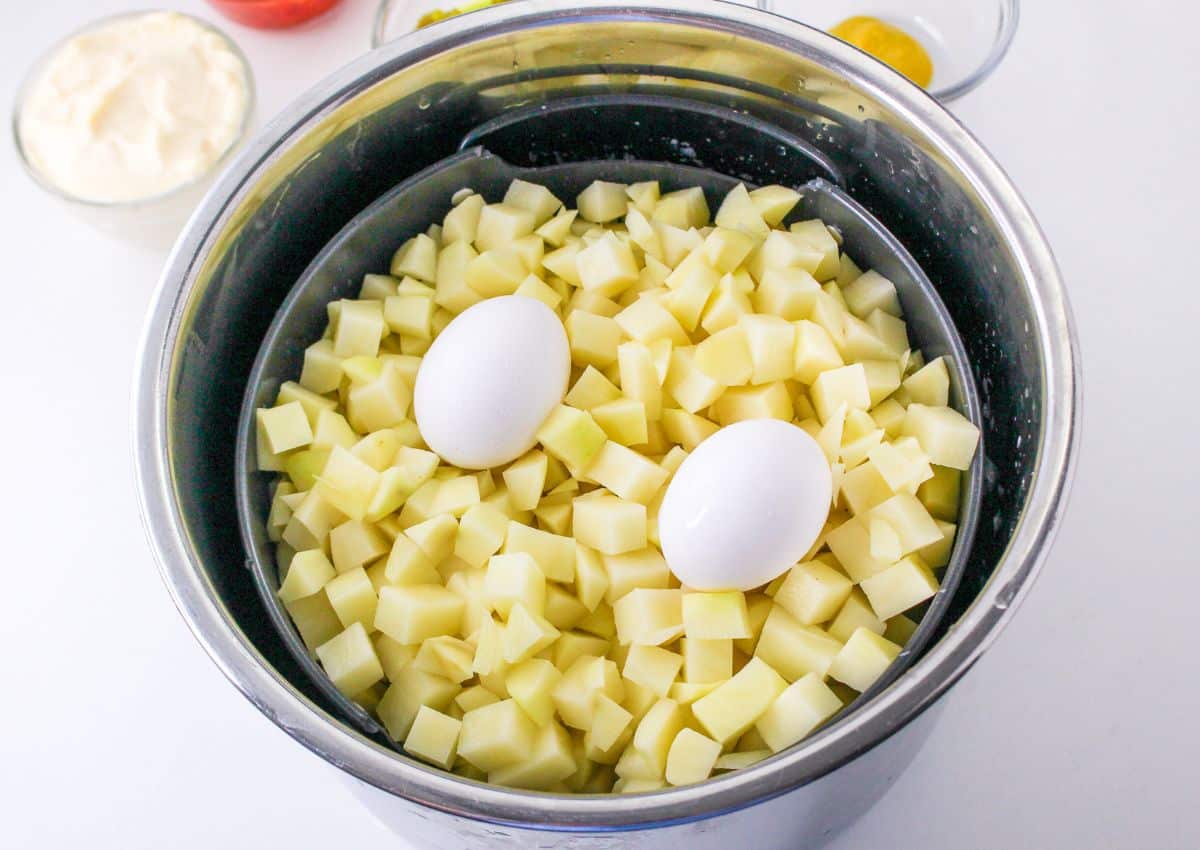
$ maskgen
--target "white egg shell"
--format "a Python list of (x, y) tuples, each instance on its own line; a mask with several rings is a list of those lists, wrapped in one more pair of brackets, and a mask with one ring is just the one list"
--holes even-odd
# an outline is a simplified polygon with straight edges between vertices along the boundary
[(769, 582), (799, 561), (815, 542), (829, 514), (833, 483), (828, 461), (816, 441), (800, 427), (779, 420), (761, 419), (737, 422), (708, 437), (684, 460), (667, 488), (658, 517), (661, 548), (670, 569), (684, 586), (700, 590), (748, 590)]
[(416, 378), (414, 397), (415, 418), (422, 437), (433, 451), (450, 463), (463, 468), (478, 469), (494, 467), (516, 459), (534, 445), (538, 428), (563, 398), (569, 377), (570, 359), (568, 340), (561, 320), (546, 305), (535, 299), (517, 295), (492, 298), (475, 304), (454, 318), (433, 342), (423, 359)]

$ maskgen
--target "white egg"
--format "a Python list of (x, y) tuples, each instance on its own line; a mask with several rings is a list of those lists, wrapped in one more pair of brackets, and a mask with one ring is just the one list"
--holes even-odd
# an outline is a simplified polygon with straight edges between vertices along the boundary
[(794, 565), (808, 552), (825, 523), (831, 506), (832, 480), (829, 463), (816, 441), (800, 427), (779, 420), (759, 419), (739, 422), (720, 430), (702, 442), (681, 464), (664, 495), (658, 518), (661, 548), (670, 569), (684, 586), (700, 590), (747, 590), (767, 583)]
[(492, 298), (473, 305), (460, 314), (438, 335), (424, 357), (417, 375), (414, 393), (415, 419), (426, 444), (446, 461), (462, 468), (479, 469), (494, 467), (516, 459), (534, 445), (538, 428), (565, 395), (570, 369), (570, 351), (562, 320), (542, 302), (528, 297), (512, 295)]

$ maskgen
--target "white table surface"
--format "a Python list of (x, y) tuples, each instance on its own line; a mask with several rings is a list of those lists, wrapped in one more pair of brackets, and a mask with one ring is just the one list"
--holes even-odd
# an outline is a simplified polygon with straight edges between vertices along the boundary
[[(1200, 578), (1196, 512), (1200, 473), (1197, 348), (1200, 290), (1196, 269), (1200, 68), (1194, 38), (1200, 15), (1183, 2), (1028, 2), (1012, 53), (988, 84), (953, 107), (1021, 186), (1055, 248), (1074, 303), (1085, 367), (1086, 407), (1082, 457), (1068, 517), (1042, 578), (1002, 640), (957, 688), (932, 740), (897, 786), (834, 848), (1194, 848), (1200, 845), (1200, 669), (1195, 654)], [(0, 144), (0, 230), (9, 319), (0, 335), (2, 481), (0, 491), (7, 541), (0, 567), (0, 848), (404, 847), (361, 809), (333, 769), (292, 742), (227, 684), (184, 627), (159, 580), (136, 514), (129, 450), (128, 400), (136, 341), (163, 255), (99, 235), (71, 218), (24, 177), (7, 142)], [(263, 120), (311, 83), (363, 52), (374, 2), (348, 0), (334, 13), (297, 31), (266, 34), (228, 25), (255, 65)], [(89, 17), (145, 5), (138, 0), (42, 0), (8, 4), (0, 36), (0, 79), (10, 99), (24, 70), (44, 47)], [(218, 19), (201, 0), (165, 0), (166, 5)]]

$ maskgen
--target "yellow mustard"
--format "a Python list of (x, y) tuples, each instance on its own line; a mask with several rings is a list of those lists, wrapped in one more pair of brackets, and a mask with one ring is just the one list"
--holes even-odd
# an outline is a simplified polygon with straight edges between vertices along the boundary
[(899, 28), (877, 18), (866, 16), (853, 16), (830, 29), (830, 33), (874, 56), (922, 87), (927, 87), (932, 80), (933, 66), (931, 58), (920, 42)]

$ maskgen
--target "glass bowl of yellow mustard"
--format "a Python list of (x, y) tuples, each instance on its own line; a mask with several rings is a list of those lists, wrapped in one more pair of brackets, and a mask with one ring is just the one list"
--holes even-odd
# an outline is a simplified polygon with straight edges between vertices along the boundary
[(760, 8), (830, 32), (894, 68), (944, 102), (953, 100), (976, 88), (1002, 61), (1015, 35), (1019, 14), (1019, 0), (759, 0)]

